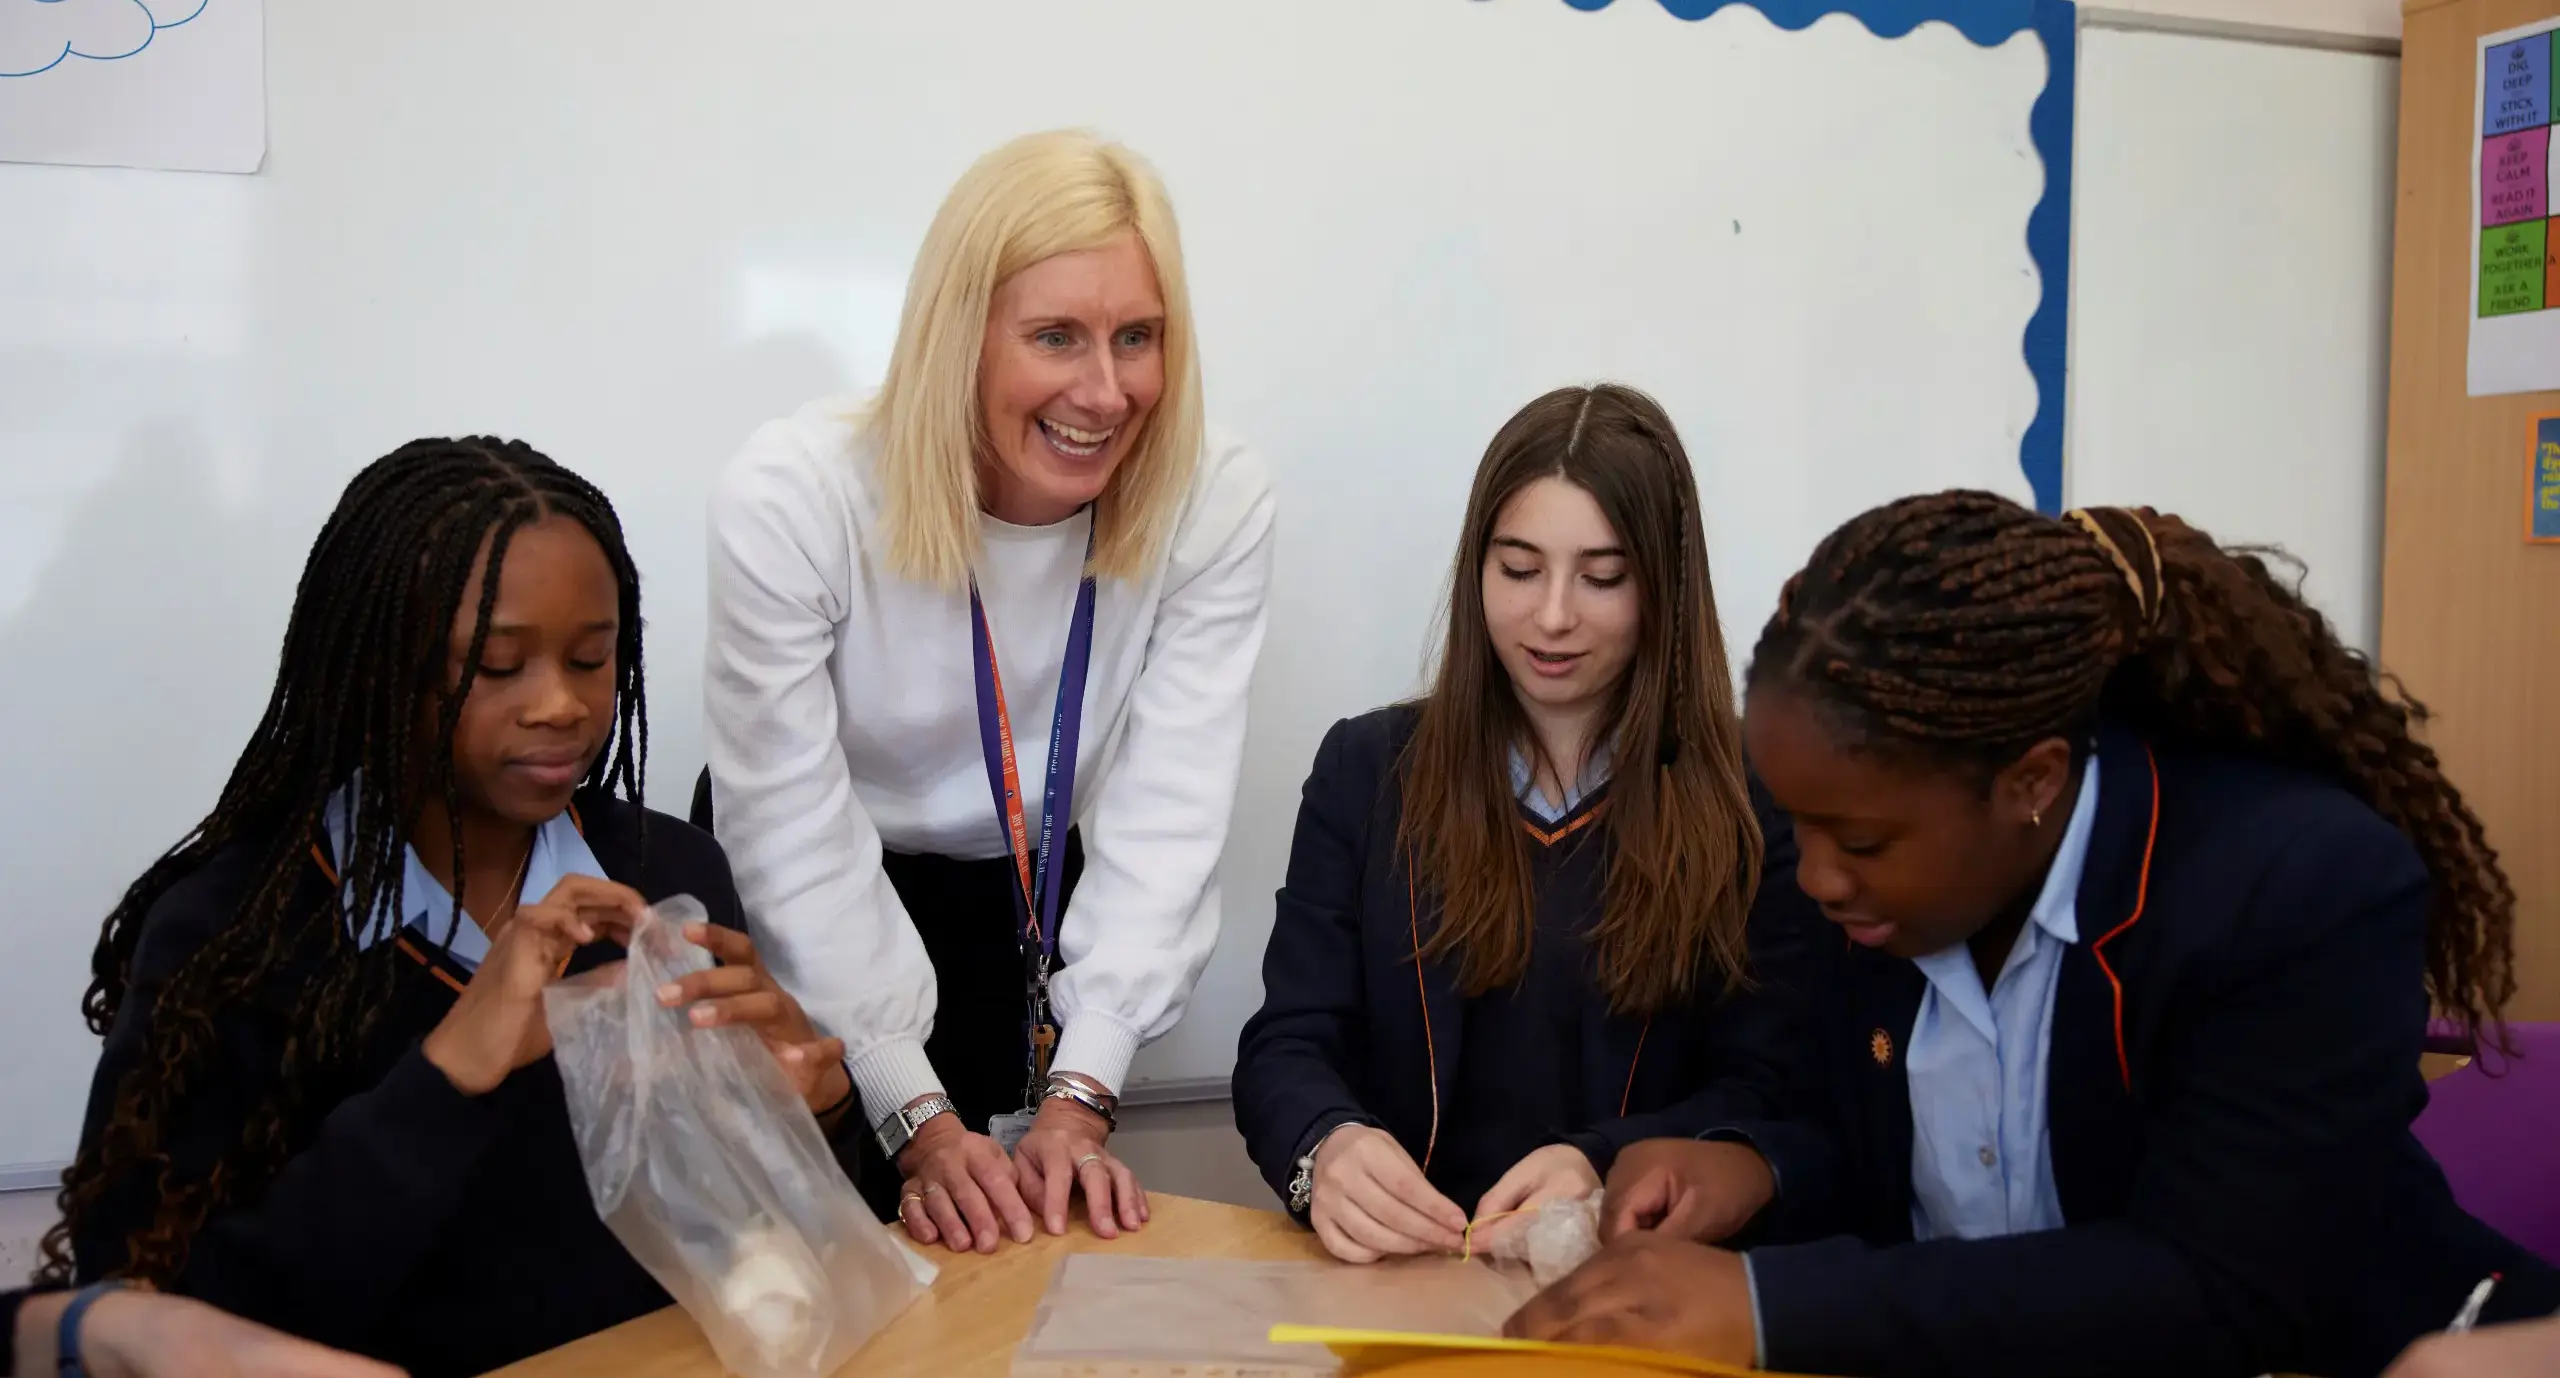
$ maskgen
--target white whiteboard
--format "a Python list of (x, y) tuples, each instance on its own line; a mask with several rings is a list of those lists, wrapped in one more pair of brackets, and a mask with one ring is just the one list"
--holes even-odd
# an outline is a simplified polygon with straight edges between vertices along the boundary
[(1205, 5), (1197, 0), (963, 0), (867, 5), (771, 0), (694, 10), (575, 0), (449, 0), (418, 8), (268, 0), (269, 161), (256, 178), (0, 166), (0, 779), (0, 863), (13, 961), (0, 972), (0, 1167), (66, 1159), (96, 1048), (74, 1016), (97, 920), (138, 868), (201, 815), (262, 704), (299, 561), (347, 475), (409, 437), (480, 430), (524, 437), (601, 483), (621, 507), (647, 587), (654, 802), (680, 812), (701, 759), (702, 504), (711, 475), (757, 422), (881, 369), (912, 252), (943, 190), (975, 154), (1024, 129), (1086, 123), (1123, 136), (1162, 167), (1184, 221), (1213, 415), (1269, 457), (1281, 510), (1270, 628), (1224, 879), (1227, 931), (1186, 1023), (1140, 1057), (1141, 1083), (1225, 1077), (1237, 1027), (1260, 1000), (1258, 965), (1304, 773), (1326, 725), (1415, 688), (1473, 463), (1510, 410), (1557, 383), (1612, 377), (1656, 391), (1698, 461), (1722, 608), (1738, 657), (1813, 540), (1852, 512), (1902, 491), (1964, 482), (2027, 496), (2017, 455), (2039, 401), (2020, 344), (2043, 289), (2022, 237), (2045, 180), (2027, 129), (2047, 58), (2031, 33), (1985, 49), (1936, 24), (1887, 42), (1845, 16), (1787, 33), (1740, 5), (1693, 24), (1643, 2), (1586, 13), (1553, 0), (1323, 0)]
[(2070, 502), (2144, 504), (2179, 513), (2224, 541), (2279, 545), (2306, 565), (2305, 591), (2354, 646), (2377, 649), (2398, 71), (2397, 57), (2091, 28), (2082, 33), (2073, 257), (2072, 362), (2067, 489)]

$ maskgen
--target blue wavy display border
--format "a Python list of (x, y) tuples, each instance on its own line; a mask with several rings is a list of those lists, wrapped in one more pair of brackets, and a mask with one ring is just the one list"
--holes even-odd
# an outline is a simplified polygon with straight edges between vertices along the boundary
[[(1747, 3), (1783, 30), (1801, 30), (1827, 14), (1840, 13), (1856, 18), (1880, 38), (1899, 38), (1925, 22), (1946, 22), (1976, 46), (1995, 47), (2025, 30), (2036, 33), (2048, 57), (2048, 79), (2030, 111), (2030, 136), (2046, 170), (2044, 192), (2026, 221), (2026, 247), (2040, 275), (2040, 300), (2024, 331), (2021, 350), (2038, 392), (2037, 409), (2021, 441), (2019, 461), (2041, 511), (2059, 513), (2062, 494), (2073, 128), (2076, 70), (2076, 6), (2066, 0), (1760, 0), (1655, 0), (1665, 11), (1683, 20), (1700, 20), (1732, 3)], [(1606, 8), (1614, 0), (1563, 0), (1569, 7), (1588, 12)]]

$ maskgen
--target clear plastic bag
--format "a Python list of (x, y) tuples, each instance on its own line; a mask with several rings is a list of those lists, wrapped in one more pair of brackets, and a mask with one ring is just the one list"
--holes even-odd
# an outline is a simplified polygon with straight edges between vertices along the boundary
[(659, 1005), (658, 987), (711, 964), (710, 954), (681, 936), (686, 923), (708, 919), (699, 902), (680, 896), (659, 904), (636, 924), (628, 945), (629, 960), (545, 990), (545, 1012), (584, 1170), (597, 1211), (627, 1250), (699, 1324), (723, 1365), (744, 1378), (820, 1378), (834, 1372), (931, 1282), (934, 1268), (894, 1239), (864, 1206), (814, 1121), (754, 1031), (738, 1027), (695, 1029), (684, 1010)]
[(1077, 1254), (1062, 1259), (1011, 1367), (1012, 1378), (1172, 1378), (1176, 1375), (1230, 1374), (1251, 1378), (1329, 1378), (1342, 1370), (1341, 1361), (1322, 1345), (1275, 1343), (1268, 1337), (1272, 1325), (1293, 1324), (1489, 1336), (1536, 1290), (1518, 1271), (1445, 1257), (1413, 1258), (1359, 1266), (1315, 1261), (1260, 1261)]
[(1603, 1193), (1595, 1192), (1583, 1197), (1552, 1199), (1501, 1231), (1477, 1253), (1492, 1259), (1525, 1263), (1539, 1288), (1553, 1284), (1588, 1261), (1600, 1249), (1599, 1224)]

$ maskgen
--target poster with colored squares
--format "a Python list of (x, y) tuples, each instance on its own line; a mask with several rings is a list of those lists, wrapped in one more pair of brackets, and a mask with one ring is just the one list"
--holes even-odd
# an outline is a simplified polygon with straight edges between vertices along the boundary
[(2475, 196), (2474, 285), (2467, 372), (2469, 396), (2560, 389), (2560, 198), (2555, 198), (2554, 155), (2560, 148), (2560, 19), (2489, 35), (2479, 40), (2479, 134), (2473, 168)]

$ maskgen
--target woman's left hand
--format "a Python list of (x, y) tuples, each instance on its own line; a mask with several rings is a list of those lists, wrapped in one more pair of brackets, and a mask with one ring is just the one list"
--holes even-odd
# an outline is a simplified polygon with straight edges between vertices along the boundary
[(796, 1000), (773, 979), (747, 934), (697, 921), (685, 926), (685, 938), (710, 952), (720, 964), (659, 987), (659, 1003), (669, 1008), (691, 1004), (690, 1021), (698, 1029), (740, 1024), (753, 1029), (761, 1038), (794, 1089), (815, 1114), (845, 1102), (851, 1090), (841, 1039), (821, 1036)]
[(1499, 1179), (1480, 1200), (1474, 1218), (1480, 1226), (1471, 1233), (1470, 1245), (1477, 1249), (1526, 1223), (1519, 1216), (1555, 1200), (1578, 1200), (1602, 1189), (1601, 1178), (1585, 1154), (1572, 1144), (1552, 1144), (1530, 1152)]
[(1064, 1234), (1071, 1192), (1082, 1189), (1092, 1230), (1104, 1240), (1141, 1229), (1149, 1218), (1148, 1202), (1133, 1173), (1104, 1148), (1110, 1127), (1099, 1114), (1073, 1101), (1049, 1098), (1041, 1103), (1031, 1128), (1014, 1149), (1014, 1163), (1024, 1199), (1038, 1212), (1048, 1233)]

